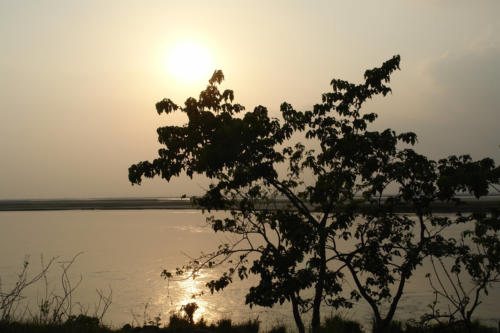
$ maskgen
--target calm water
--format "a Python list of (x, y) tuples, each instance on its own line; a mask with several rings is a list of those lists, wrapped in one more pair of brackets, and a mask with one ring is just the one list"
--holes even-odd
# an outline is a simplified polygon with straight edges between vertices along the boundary
[[(75, 283), (82, 277), (82, 283), (74, 293), (74, 300), (89, 308), (91, 314), (97, 298), (95, 290), (112, 288), (113, 302), (105, 317), (105, 322), (116, 327), (136, 320), (142, 323), (144, 313), (151, 318), (159, 315), (167, 321), (170, 312), (178, 310), (181, 305), (192, 301), (191, 295), (204, 290), (204, 283), (217, 275), (217, 272), (205, 272), (199, 279), (168, 283), (159, 276), (163, 268), (172, 269), (183, 264), (189, 258), (214, 249), (219, 243), (228, 241), (227, 235), (216, 234), (206, 225), (204, 216), (197, 210), (162, 210), (116, 211), (54, 211), (32, 212), (0, 212), (0, 274), (4, 291), (13, 283), (26, 255), (28, 255), (32, 274), (40, 268), (40, 257), (43, 253), (45, 261), (52, 257), (58, 257), (59, 261), (68, 260), (78, 253), (82, 252), (70, 270), (70, 279)], [(251, 310), (244, 303), (245, 290), (251, 285), (251, 281), (237, 281), (222, 293), (212, 295), (208, 292), (195, 300), (200, 307), (195, 316), (202, 316), (210, 321), (228, 317), (237, 321), (259, 318), (265, 327), (280, 322), (294, 327), (290, 305), (277, 306), (271, 309), (258, 307)], [(424, 277), (429, 268), (423, 267), (415, 275), (408, 285), (397, 314), (399, 318), (418, 318), (433, 298)], [(500, 319), (500, 293), (497, 287), (477, 310), (477, 315), (488, 324), (495, 325), (493, 320)], [(352, 310), (341, 310), (342, 314), (368, 324), (370, 320), (370, 311), (362, 301)], [(28, 301), (33, 307), (43, 294), (43, 283), (27, 291)], [(56, 264), (51, 270), (49, 290), (57, 290), (61, 268)], [(332, 310), (325, 308), (323, 314), (328, 315)]]

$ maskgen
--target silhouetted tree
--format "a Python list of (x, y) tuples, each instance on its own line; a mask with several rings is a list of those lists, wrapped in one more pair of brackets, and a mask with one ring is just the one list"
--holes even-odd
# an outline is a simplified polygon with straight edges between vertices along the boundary
[[(474, 331), (472, 316), (477, 307), (481, 304), (481, 299), (484, 295), (488, 295), (488, 290), (496, 283), (500, 282), (500, 211), (494, 209), (489, 214), (477, 213), (460, 217), (457, 223), (469, 223), (472, 227), (461, 232), (458, 239), (450, 238), (451, 245), (443, 248), (443, 253), (446, 258), (430, 256), (433, 272), (426, 275), (435, 295), (435, 301), (429, 306), (432, 311), (421, 318), (426, 322), (434, 320), (441, 324), (443, 319), (447, 320), (447, 324), (463, 324), (470, 333)], [(448, 306), (446, 311), (439, 309), (439, 300), (444, 300)]]
[[(373, 113), (361, 114), (361, 108), (366, 101), (379, 94), (386, 95), (391, 91), (387, 84), (393, 71), (399, 68), (400, 56), (395, 56), (380, 67), (365, 71), (365, 82), (357, 85), (341, 80), (332, 80), (332, 91), (322, 95), (322, 101), (309, 111), (296, 111), (288, 102), (281, 105), (281, 120), (269, 117), (266, 107), (257, 106), (253, 111), (239, 114), (245, 107), (233, 103), (234, 95), (232, 90), (219, 91), (218, 87), (224, 78), (222, 71), (215, 71), (207, 87), (198, 98), (188, 98), (182, 108), (167, 98), (155, 104), (158, 114), (180, 110), (188, 115), (187, 125), (161, 127), (157, 130), (159, 142), (164, 145), (153, 162), (143, 161), (129, 167), (129, 180), (134, 184), (140, 184), (143, 177), (160, 176), (168, 181), (184, 172), (190, 177), (201, 173), (214, 182), (202, 197), (193, 200), (207, 211), (222, 210), (229, 212), (224, 218), (208, 217), (208, 221), (216, 232), (229, 232), (239, 237), (234, 243), (222, 245), (214, 252), (201, 256), (177, 271), (178, 275), (227, 263), (230, 267), (219, 278), (207, 284), (212, 292), (222, 289), (231, 283), (236, 273), (242, 280), (252, 274), (260, 277), (245, 297), (249, 305), (272, 306), (277, 303), (290, 302), (299, 332), (305, 331), (300, 313), (312, 310), (312, 332), (319, 332), (321, 304), (325, 303), (335, 307), (348, 306), (361, 297), (371, 305), (375, 319), (375, 331), (383, 331), (392, 320), (407, 280), (423, 258), (445, 246), (440, 233), (453, 221), (432, 216), (431, 203), (437, 200), (451, 200), (457, 191), (466, 188), (481, 196), (491, 182), (498, 182), (498, 172), (492, 160), (486, 159), (479, 163), (480, 179), (458, 178), (459, 171), (473, 164), (467, 157), (446, 159), (436, 163), (406, 147), (416, 143), (415, 133), (397, 133), (393, 130), (369, 131), (368, 127), (378, 116)], [(347, 271), (357, 286), (348, 297), (343, 296), (343, 282)], [(385, 199), (388, 187), (395, 185), (399, 192)], [(382, 316), (380, 306), (389, 302), (389, 312)], [(396, 213), (403, 209), (416, 214), (416, 218)], [(305, 144), (297, 143), (297, 132), (305, 136)], [(172, 274), (164, 270), (163, 275), (171, 279)]]
[(189, 324), (194, 325), (194, 314), (199, 307), (196, 302), (191, 302), (184, 305), (182, 305), (181, 310), (182, 311), (185, 313), (185, 318), (188, 320)]

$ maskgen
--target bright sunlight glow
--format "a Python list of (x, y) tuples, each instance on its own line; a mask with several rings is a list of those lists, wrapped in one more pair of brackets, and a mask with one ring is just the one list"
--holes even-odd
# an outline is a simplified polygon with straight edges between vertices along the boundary
[(214, 70), (211, 57), (209, 53), (205, 49), (198, 45), (193, 43), (183, 43), (178, 45), (172, 49), (168, 59), (168, 68), (170, 73), (177, 79), (186, 83), (192, 83), (201, 80), (208, 80), (212, 70)]

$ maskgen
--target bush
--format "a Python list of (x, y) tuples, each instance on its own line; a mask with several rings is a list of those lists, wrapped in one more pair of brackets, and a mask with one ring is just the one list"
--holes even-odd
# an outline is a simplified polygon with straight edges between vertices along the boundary
[(325, 319), (324, 323), (321, 326), (321, 333), (328, 333), (332, 332), (339, 333), (362, 333), (361, 325), (358, 322), (344, 318), (339, 315), (334, 315), (336, 316), (331, 316)]
[(72, 315), (68, 317), (68, 318), (64, 324), (64, 326), (76, 327), (84, 329), (93, 329), (98, 328), (100, 324), (99, 319), (95, 317), (91, 317), (86, 315), (81, 314), (77, 316)]
[(247, 322), (237, 324), (233, 326), (234, 331), (236, 331), (240, 333), (258, 333), (260, 325), (260, 322), (256, 319), (252, 320), (248, 320)]
[(286, 326), (284, 325), (280, 325), (276, 326), (272, 328), (271, 329), (268, 333), (286, 333)]
[(168, 328), (172, 330), (189, 328), (191, 325), (188, 319), (184, 317), (177, 313), (175, 313), (170, 316)]
[(217, 329), (223, 332), (228, 332), (232, 330), (232, 320), (227, 318), (223, 318), (223, 319), (218, 320), (216, 326)]
[(479, 321), (475, 321), (471, 323), (470, 331), (464, 323), (441, 323), (429, 325), (423, 325), (412, 323), (406, 323), (404, 331), (402, 328), (402, 326), (399, 322), (399, 330), (395, 330), (397, 327), (392, 327), (393, 330), (387, 332), (394, 333), (398, 332), (411, 333), (468, 333), (472, 332), (477, 333), (496, 333), (498, 332), (496, 328), (490, 327), (485, 326), (479, 323)]
[(199, 328), (207, 328), (208, 326), (206, 320), (205, 321), (204, 317), (201, 317), (197, 323), (196, 322), (196, 327)]

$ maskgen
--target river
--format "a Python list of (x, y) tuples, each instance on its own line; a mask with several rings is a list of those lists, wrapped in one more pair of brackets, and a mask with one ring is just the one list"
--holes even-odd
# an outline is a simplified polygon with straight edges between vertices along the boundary
[[(69, 271), (68, 277), (74, 286), (81, 278), (81, 283), (73, 294), (73, 301), (78, 303), (91, 314), (97, 300), (96, 288), (106, 293), (112, 290), (112, 303), (104, 318), (105, 323), (114, 327), (119, 327), (126, 323), (142, 324), (144, 318), (153, 320), (158, 315), (164, 323), (168, 320), (169, 314), (179, 309), (181, 305), (194, 301), (200, 306), (194, 318), (204, 317), (208, 322), (228, 317), (237, 322), (258, 318), (264, 329), (279, 323), (294, 327), (290, 305), (276, 306), (271, 309), (258, 307), (251, 309), (244, 304), (244, 294), (253, 281), (236, 281), (222, 293), (211, 295), (204, 287), (204, 283), (217, 275), (217, 271), (205, 271), (198, 279), (168, 282), (159, 276), (163, 268), (172, 269), (183, 264), (189, 258), (214, 249), (220, 244), (230, 240), (230, 236), (215, 233), (205, 224), (205, 218), (200, 210), (96, 210), (30, 211), (0, 212), (0, 274), (3, 292), (12, 287), (27, 255), (30, 263), (29, 271), (31, 275), (40, 270), (40, 259), (42, 254), (45, 262), (57, 256), (49, 275), (49, 292), (60, 292), (61, 263), (79, 254)], [(402, 319), (417, 318), (425, 311), (433, 296), (424, 275), (430, 268), (424, 265), (412, 278), (401, 301), (396, 317)], [(497, 309), (500, 308), (500, 288), (495, 288), (477, 311), (477, 317), (489, 325), (496, 325), (495, 320), (500, 319)], [(339, 310), (345, 316), (359, 321), (368, 326), (371, 319), (369, 307), (361, 301), (353, 310)], [(45, 293), (45, 283), (39, 283), (27, 290), (25, 303), (33, 310)], [(327, 315), (335, 311), (324, 307), (323, 314)], [(191, 295), (206, 291), (194, 300)]]

